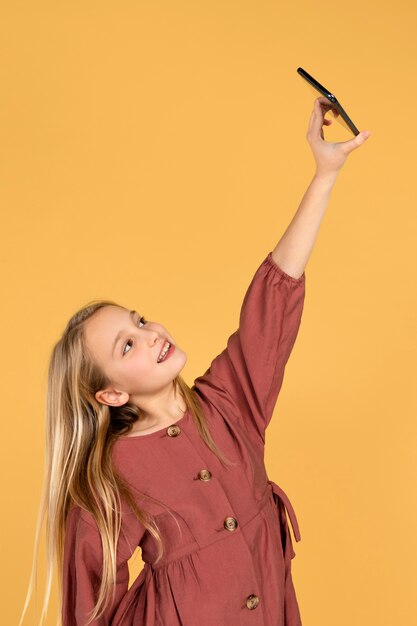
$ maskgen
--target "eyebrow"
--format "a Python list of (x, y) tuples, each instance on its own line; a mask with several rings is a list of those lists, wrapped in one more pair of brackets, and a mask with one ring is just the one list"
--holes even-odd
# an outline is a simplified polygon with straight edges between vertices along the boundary
[[(112, 358), (114, 355), (114, 353), (117, 343), (125, 331), (123, 330), (118, 332), (115, 338), (113, 345), (112, 354)], [(136, 310), (131, 310), (130, 309), (129, 314), (131, 318), (133, 322), (134, 321), (134, 317), (135, 315), (139, 315)]]

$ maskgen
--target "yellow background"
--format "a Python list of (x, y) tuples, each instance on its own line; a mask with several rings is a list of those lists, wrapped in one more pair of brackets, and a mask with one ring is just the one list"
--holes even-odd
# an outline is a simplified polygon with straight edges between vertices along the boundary
[[(295, 70), (300, 65), (336, 94), (358, 128), (373, 131), (367, 143), (349, 156), (334, 188), (306, 274), (306, 298), (302, 323), (267, 436), (267, 474), (288, 493), (299, 520), (302, 541), (294, 544), (293, 576), (304, 626), (416, 624), (416, 371), (415, 367), (416, 243), (416, 10), (414, 2), (275, 2), (264, 0), (100, 2), (7, 2), (0, 10), (1, 104), (1, 254), (2, 512), (2, 624), (17, 624), (23, 605), (32, 561), (34, 535), (43, 473), (46, 373), (50, 351), (70, 315), (92, 298), (111, 298), (164, 324), (189, 357), (182, 374), (189, 384), (202, 373), (236, 328), (242, 299), (255, 270), (284, 233), (314, 173), (313, 157), (305, 137), (315, 94)], [(323, 131), (330, 142), (354, 136), (335, 124)], [(42, 544), (37, 618), (42, 604), (44, 553)], [(130, 563), (133, 577), (142, 567), (139, 552)], [(33, 597), (24, 624), (35, 624)], [(54, 624), (56, 598), (53, 594), (47, 624)]]

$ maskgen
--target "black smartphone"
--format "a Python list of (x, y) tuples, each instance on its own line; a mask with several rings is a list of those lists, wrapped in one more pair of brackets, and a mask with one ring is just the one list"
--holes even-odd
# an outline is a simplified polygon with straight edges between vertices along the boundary
[[(326, 97), (332, 104), (334, 108), (338, 111), (340, 116), (347, 126), (353, 133), (356, 137), (360, 132), (349, 117), (335, 96), (302, 68), (298, 67), (296, 71), (322, 95)], [(338, 117), (334, 119), (341, 121)]]

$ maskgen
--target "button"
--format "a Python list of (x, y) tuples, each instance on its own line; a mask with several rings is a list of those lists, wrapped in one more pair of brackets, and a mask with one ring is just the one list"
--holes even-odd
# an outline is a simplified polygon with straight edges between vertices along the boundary
[(172, 437), (174, 437), (180, 434), (181, 430), (179, 426), (174, 424), (175, 425), (170, 425), (167, 429), (167, 434)]
[(211, 479), (212, 475), (210, 471), (206, 469), (201, 469), (198, 475), (199, 479), (203, 481), (207, 481)]
[(259, 602), (259, 597), (256, 595), (252, 594), (247, 598), (246, 603), (247, 608), (251, 610), (255, 609), (258, 606)]
[(238, 524), (237, 520), (233, 517), (226, 517), (224, 521), (224, 528), (230, 531), (233, 531), (237, 528)]

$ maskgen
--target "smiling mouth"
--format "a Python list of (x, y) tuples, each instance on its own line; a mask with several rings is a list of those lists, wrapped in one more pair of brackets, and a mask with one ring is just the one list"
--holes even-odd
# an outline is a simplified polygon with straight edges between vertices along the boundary
[[(160, 363), (166, 360), (167, 360), (175, 349), (175, 347), (172, 343), (167, 340), (164, 345), (164, 347), (159, 356), (157, 362)], [(167, 350), (166, 348), (167, 344), (169, 346)], [(163, 355), (161, 359), (161, 354), (165, 355), (164, 356)]]

